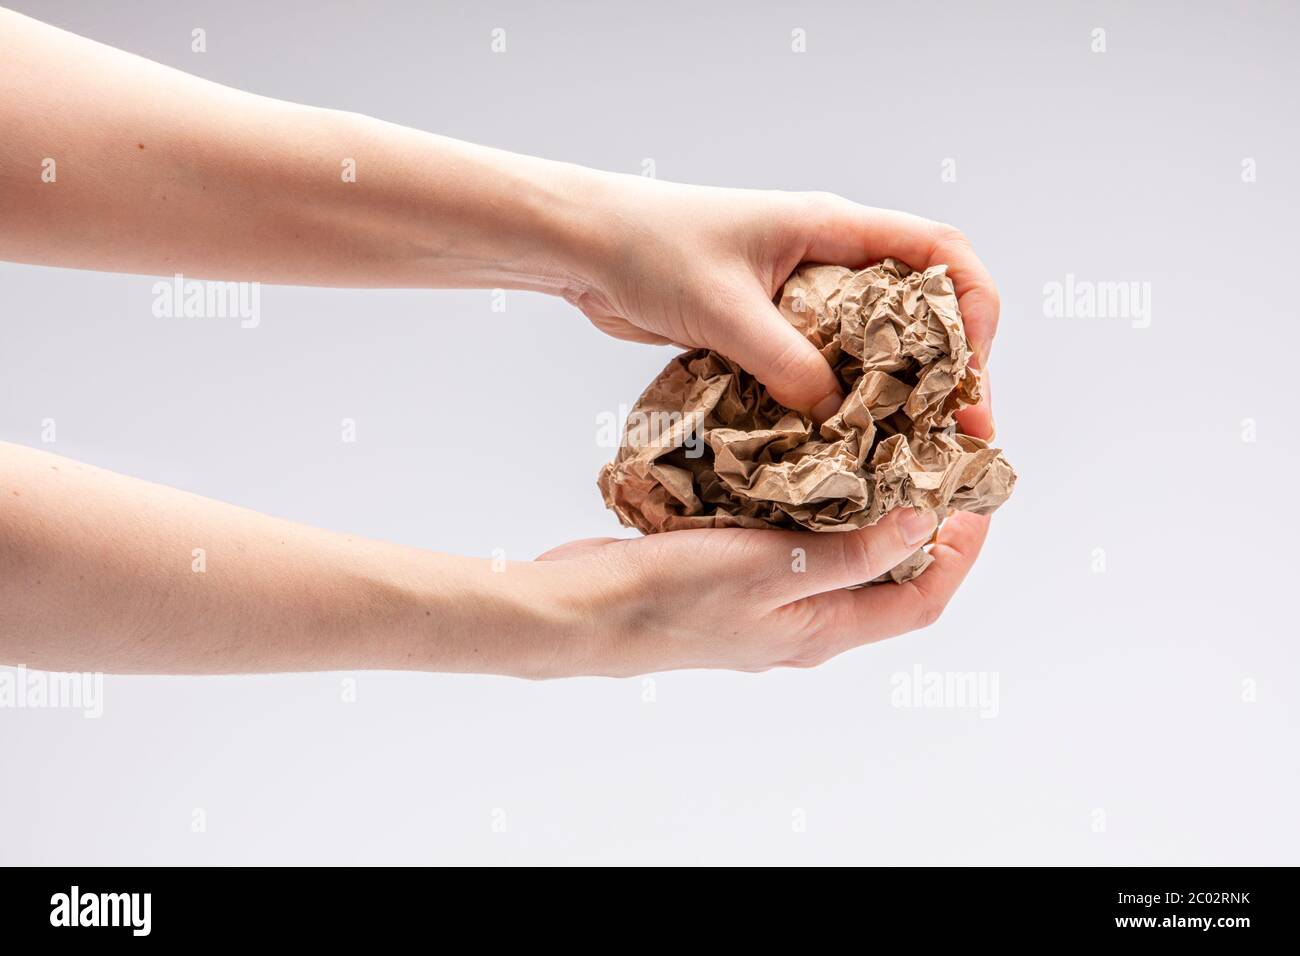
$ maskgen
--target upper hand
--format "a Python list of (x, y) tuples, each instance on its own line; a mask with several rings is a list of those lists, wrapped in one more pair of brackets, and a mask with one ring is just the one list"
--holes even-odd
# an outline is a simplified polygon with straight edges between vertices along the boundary
[(811, 261), (857, 268), (893, 256), (917, 270), (945, 262), (956, 289), (965, 326), (982, 376), (982, 401), (957, 415), (963, 431), (986, 439), (993, 435), (986, 364), (998, 321), (999, 299), (991, 278), (964, 236), (953, 227), (900, 212), (865, 207), (833, 195), (694, 187), (628, 176), (610, 176), (593, 190), (595, 238), (589, 284), (569, 296), (598, 328), (616, 337), (636, 341), (715, 349), (755, 375), (781, 403), (822, 420), (837, 410), (842, 396), (837, 379), (819, 352), (782, 317), (772, 300), (800, 262)]

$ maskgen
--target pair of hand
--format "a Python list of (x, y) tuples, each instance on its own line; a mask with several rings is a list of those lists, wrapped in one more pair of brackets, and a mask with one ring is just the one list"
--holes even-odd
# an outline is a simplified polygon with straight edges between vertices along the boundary
[[(1000, 307), (994, 284), (964, 236), (955, 228), (897, 212), (864, 207), (832, 195), (713, 189), (615, 177), (594, 193), (612, 230), (591, 240), (589, 283), (568, 297), (599, 329), (619, 339), (715, 349), (748, 369), (784, 404), (824, 420), (840, 406), (838, 381), (817, 350), (787, 323), (772, 300), (792, 271), (805, 260), (859, 268), (890, 255), (918, 268), (947, 263), (982, 379), (983, 401), (958, 415), (962, 431), (988, 439), (993, 433), (987, 365)], [(588, 606), (594, 658), (587, 669), (620, 674), (693, 666), (762, 670), (775, 666), (810, 666), (854, 646), (926, 626), (936, 620), (977, 557), (990, 519), (962, 512), (944, 522), (928, 570), (912, 582), (845, 591), (897, 565), (934, 531), (934, 518), (900, 510), (873, 527), (837, 534), (742, 530), (679, 531), (635, 539), (591, 539), (565, 545), (541, 556), (571, 578)]]
[[(0, 258), (44, 265), (306, 285), (414, 288), (507, 287), (562, 292), (602, 330), (625, 339), (715, 349), (748, 369), (783, 403), (823, 419), (839, 406), (837, 380), (816, 350), (783, 320), (771, 299), (801, 261), (859, 267), (892, 255), (915, 268), (947, 263), (980, 366), (985, 369), (999, 309), (993, 285), (964, 239), (952, 228), (828, 196), (701, 188), (604, 173), (451, 140), (353, 114), (284, 103), (220, 87), (0, 9)], [(190, 672), (388, 667), (506, 673), (623, 673), (693, 666), (755, 668), (816, 662), (846, 647), (933, 621), (970, 566), (986, 533), (987, 519), (961, 513), (944, 522), (929, 570), (910, 583), (845, 591), (895, 565), (933, 530), (915, 515), (894, 515), (864, 531), (822, 535), (743, 530), (680, 531), (643, 539), (576, 542), (506, 575), (483, 573), (483, 562), (331, 535), (22, 449), (0, 447), (0, 658), (58, 668)], [(981, 438), (992, 434), (986, 377), (982, 405), (964, 410), (958, 424)], [(193, 549), (213, 556), (213, 572), (191, 573)], [(42, 157), (60, 157), (57, 178), (41, 182)]]

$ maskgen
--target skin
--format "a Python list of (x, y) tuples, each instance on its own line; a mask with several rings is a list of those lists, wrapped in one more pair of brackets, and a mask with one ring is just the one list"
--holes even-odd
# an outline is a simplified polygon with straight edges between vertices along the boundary
[[(609, 335), (639, 342), (715, 348), (753, 372), (780, 401), (823, 420), (839, 406), (837, 381), (819, 354), (778, 315), (771, 298), (802, 260), (862, 266), (891, 254), (916, 267), (947, 263), (980, 367), (986, 368), (998, 316), (998, 293), (964, 236), (950, 226), (825, 195), (705, 188), (613, 174), (489, 149), (351, 114), (291, 104), (228, 89), (0, 9), (0, 258), (44, 265), (222, 280), (360, 287), (502, 287), (560, 294)], [(940, 528), (932, 566), (913, 582), (846, 591), (898, 564), (934, 531), (933, 518), (901, 510), (858, 532), (817, 535), (784, 531), (712, 530), (573, 542), (531, 561), (501, 564), (336, 535), (14, 445), (0, 444), (0, 661), (52, 669), (145, 673), (232, 673), (371, 668), (436, 670), (538, 677), (635, 674), (690, 666), (756, 670), (816, 664), (851, 647), (926, 626), (937, 618), (980, 552), (989, 519), (955, 514)], [(993, 426), (985, 373), (985, 400), (958, 419), (965, 432), (991, 438)], [(40, 178), (46, 157), (58, 163), (55, 183)], [(355, 161), (355, 183), (339, 175), (347, 159)], [(804, 549), (806, 570), (793, 570), (795, 548)]]

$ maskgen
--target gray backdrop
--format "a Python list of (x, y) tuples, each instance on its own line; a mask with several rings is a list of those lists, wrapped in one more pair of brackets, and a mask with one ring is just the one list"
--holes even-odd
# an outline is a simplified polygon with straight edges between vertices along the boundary
[[(146, 2), (129, 4), (16, 1), (22, 12), (212, 79), (268, 95), (356, 111), (500, 147), (635, 173), (651, 158), (659, 178), (743, 186), (822, 189), (952, 222), (967, 230), (999, 283), (1005, 307), (993, 362), (1000, 441), (1022, 477), (973, 573), (939, 625), (802, 672), (664, 674), (645, 681), (572, 680), (540, 684), (492, 678), (380, 673), (196, 679), (109, 677), (101, 720), (64, 710), (0, 710), (0, 863), (456, 862), (1295, 863), (1300, 849), (1294, 536), (1296, 297), (1296, 8), (1287, 4), (632, 4)], [(452, 552), (525, 558), (574, 537), (622, 532), (596, 492), (596, 417), (633, 400), (670, 353), (605, 339), (562, 301), (512, 292), (496, 314), (489, 293), (262, 289), (261, 323), (154, 318), (150, 279), (0, 264), (0, 437), (315, 525)], [(1045, 315), (1045, 285), (1078, 281), (1150, 283), (1150, 318)], [(915, 670), (997, 677), (997, 708), (894, 706), (895, 675)], [(192, 28), (207, 30), (207, 53), (190, 52)], [(343, 417), (357, 421), (357, 442), (339, 441)], [(507, 52), (490, 51), (492, 29), (506, 29)], [(45, 418), (57, 421), (57, 442), (41, 443)]]

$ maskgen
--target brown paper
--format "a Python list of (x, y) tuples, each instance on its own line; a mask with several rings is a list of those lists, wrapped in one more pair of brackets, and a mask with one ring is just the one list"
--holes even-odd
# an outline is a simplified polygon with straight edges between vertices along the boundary
[[(842, 381), (846, 397), (837, 413), (816, 429), (807, 416), (779, 405), (751, 375), (716, 352), (696, 349), (676, 357), (644, 392), (629, 416), (617, 457), (603, 468), (597, 482), (608, 505), (626, 525), (646, 533), (693, 528), (742, 527), (843, 531), (872, 525), (891, 510), (904, 505), (943, 516), (954, 509), (989, 514), (1008, 498), (1017, 477), (999, 449), (956, 430), (954, 412), (979, 401), (979, 377), (968, 366), (971, 355), (951, 280), (942, 264), (918, 273), (891, 258), (860, 272), (829, 265), (803, 265), (785, 284), (778, 304), (783, 315), (819, 349)], [(880, 580), (910, 580), (931, 561), (924, 548)]]

